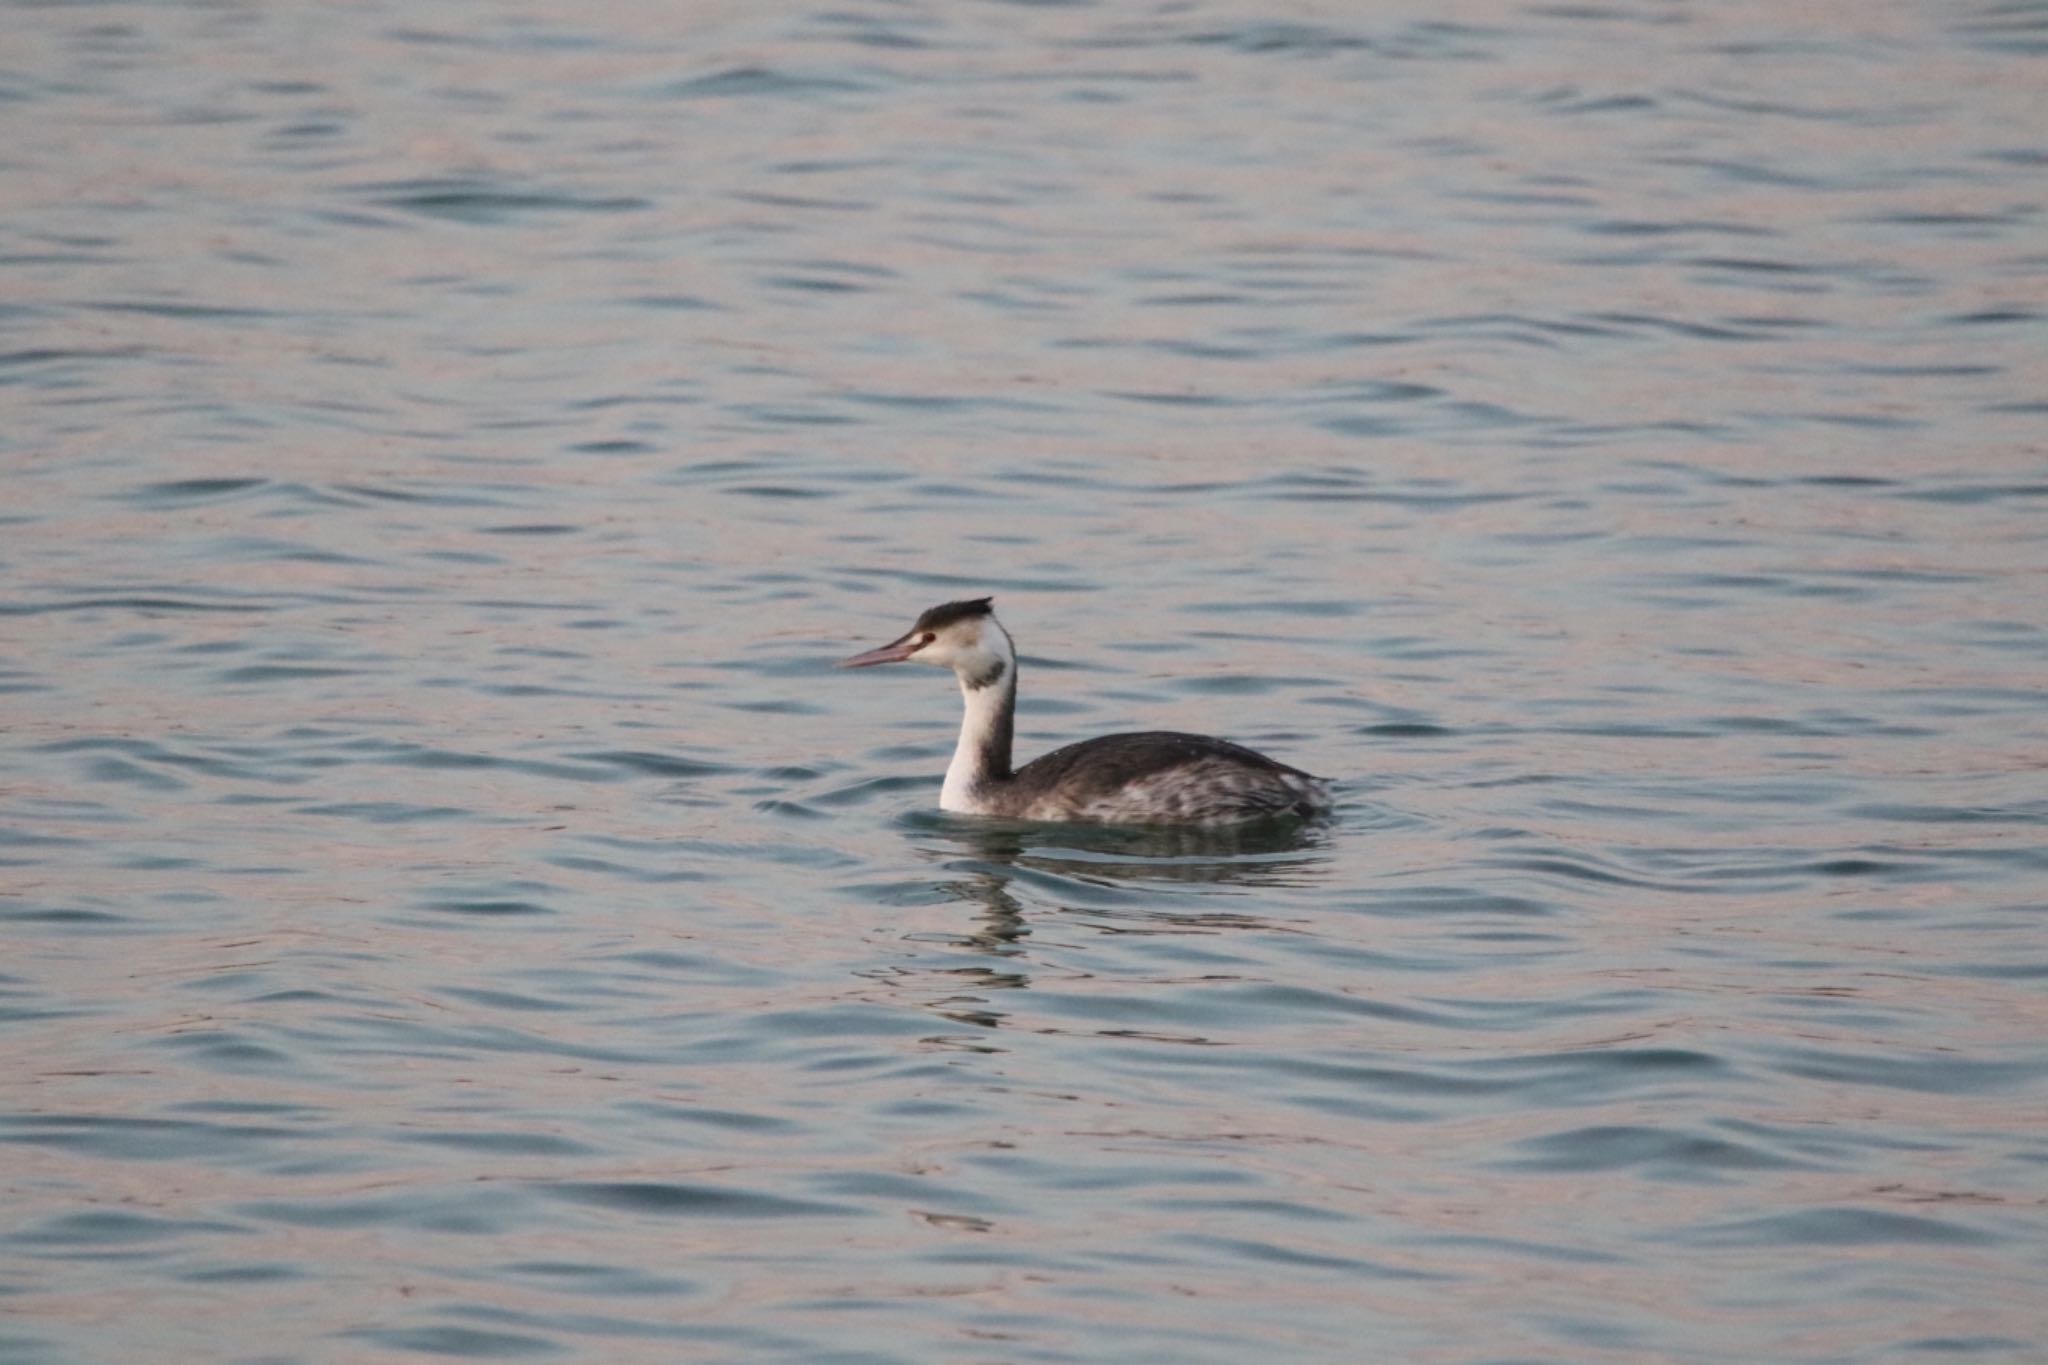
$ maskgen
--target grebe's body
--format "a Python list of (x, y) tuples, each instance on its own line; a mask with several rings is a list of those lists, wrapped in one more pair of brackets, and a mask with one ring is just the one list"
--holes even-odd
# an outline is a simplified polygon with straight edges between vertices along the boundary
[(992, 614), (991, 598), (948, 603), (925, 612), (907, 634), (892, 643), (845, 660), (844, 668), (915, 660), (953, 669), (966, 705), (960, 737), (941, 792), (940, 807), (950, 812), (1042, 821), (1220, 825), (1279, 817), (1308, 818), (1329, 807), (1327, 782), (1228, 741), (1178, 732), (1144, 732), (1107, 736), (1063, 747), (1013, 771), (1011, 762), (1018, 669), (1013, 643)]

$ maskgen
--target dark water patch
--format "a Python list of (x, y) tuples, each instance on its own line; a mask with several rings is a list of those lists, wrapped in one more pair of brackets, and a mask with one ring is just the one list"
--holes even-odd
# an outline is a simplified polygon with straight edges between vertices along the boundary
[(2001, 55), (2030, 57), (2048, 55), (2048, 11), (2036, 0), (2001, 0), (1995, 3), (1980, 3), (1969, 6), (1962, 14), (1949, 20), (1949, 27), (1970, 46)]
[[(1049, 403), (979, 394), (963, 395), (862, 390), (847, 392), (844, 396), (847, 401), (873, 406), (900, 413), (944, 415), (961, 414), (1024, 414), (1056, 412), (1059, 408)], [(927, 482), (912, 486), (920, 491), (938, 487)]]
[(761, 65), (736, 65), (662, 86), (651, 92), (658, 97), (677, 99), (730, 99), (761, 98), (807, 100), (820, 97), (865, 93), (875, 88), (873, 80), (847, 72), (815, 69), (778, 68)]
[(321, 1141), (337, 1134), (306, 1125), (221, 1123), (84, 1114), (52, 1115), (0, 1116), (0, 1142), (55, 1148), (85, 1156), (124, 1161), (194, 1160), (229, 1165), (247, 1164), (260, 1149), (275, 1157), (281, 1144)]
[(1964, 505), (1990, 504), (2012, 499), (2032, 500), (2048, 496), (2048, 483), (2005, 483), (1961, 484), (1944, 484), (1901, 487), (1892, 495), (1902, 499), (1934, 503)]
[(596, 1262), (535, 1260), (503, 1263), (489, 1268), (490, 1277), (520, 1282), (546, 1291), (596, 1296), (635, 1297), (661, 1297), (688, 1295), (702, 1292), (698, 1283), (672, 1275), (657, 1274), (645, 1268)]
[(217, 538), (202, 548), (200, 553), (223, 562), (236, 561), (250, 563), (297, 563), (359, 567), (374, 564), (372, 560), (309, 544), (265, 536), (237, 535)]
[(241, 1030), (223, 1029), (198, 1029), (174, 1034), (154, 1040), (155, 1046), (178, 1054), (195, 1064), (224, 1073), (295, 1074), (302, 1063), (302, 1058), (249, 1037)]
[(360, 1340), (388, 1350), (410, 1354), (488, 1360), (533, 1358), (566, 1354), (570, 1348), (557, 1340), (532, 1335), (445, 1324), (402, 1328), (357, 1328), (338, 1334), (346, 1338)]
[(200, 304), (163, 300), (105, 300), (79, 305), (96, 311), (139, 314), (148, 316), (184, 320), (261, 319), (280, 317), (279, 313), (269, 309), (231, 306), (216, 304)]
[(193, 1236), (244, 1233), (252, 1229), (217, 1220), (165, 1217), (112, 1209), (101, 1209), (51, 1218), (9, 1234), (6, 1240), (38, 1249), (39, 1254), (64, 1257), (135, 1249), (182, 1241)]
[[(90, 1011), (57, 1007), (46, 1008), (0, 1004), (0, 1024), (25, 1025), (48, 1022), (85, 1016)], [(0, 923), (6, 922), (9, 917), (0, 914)]]
[(1340, 991), (1315, 990), (1300, 986), (1266, 984), (1262, 985), (1219, 986), (1201, 991), (1197, 998), (1202, 1012), (1224, 1022), (1239, 1019), (1284, 1018), (1304, 1021), (1321, 1016), (1348, 1016), (1440, 1027), (1470, 1027), (1475, 1016), (1434, 1001), (1435, 1009), (1407, 1003), (1395, 1003)]
[(1802, 420), (1822, 424), (1882, 431), (1905, 431), (1923, 429), (1929, 424), (1920, 420), (1885, 413), (1853, 411), (1812, 411), (1774, 420)]
[(1485, 857), (1479, 865), (1534, 875), (1547, 880), (1568, 885), (1576, 883), (1659, 891), (1684, 891), (1701, 889), (1691, 884), (1653, 878), (1617, 868), (1605, 861), (1581, 852), (1566, 852), (1546, 855), (1526, 854)]
[[(1354, 503), (1383, 505), (1402, 509), (1446, 512), (1521, 500), (1527, 495), (1508, 491), (1475, 489), (1447, 479), (1409, 481), (1404, 483), (1380, 483), (1365, 477), (1350, 475), (1293, 475), (1284, 475), (1241, 486), (1240, 496), (1292, 503)], [(1342, 434), (1370, 434), (1354, 419), (1342, 418), (1321, 424)]]
[(637, 867), (614, 860), (575, 854), (547, 855), (545, 860), (550, 866), (628, 880), (647, 885), (670, 885), (716, 881), (714, 874), (698, 869), (683, 867)]
[(372, 1195), (242, 1201), (233, 1207), (240, 1218), (292, 1227), (327, 1230), (368, 1229), (406, 1230), (468, 1236), (506, 1236), (530, 1228), (539, 1214), (534, 1202), (514, 1181), (471, 1181), (467, 1187), (444, 1189), (422, 1187)]
[(1975, 962), (1963, 960), (1940, 967), (1921, 967), (1922, 971), (1935, 975), (1949, 975), (1990, 980), (2005, 980), (2028, 981), (2048, 978), (2048, 960), (2030, 960), (1983, 962)]
[(1628, 312), (1611, 312), (1589, 315), (1614, 329), (1614, 334), (1663, 334), (1687, 339), (1720, 342), (1753, 342), (1771, 339), (1775, 332), (1771, 329), (1744, 325), (1730, 321), (1709, 322)]
[[(721, 491), (733, 496), (769, 500), (805, 500), (830, 498), (838, 495), (835, 490), (794, 485), (772, 484), (730, 485)], [(829, 424), (843, 419), (823, 417), (805, 419), (821, 424)]]
[(499, 611), (518, 614), (583, 612), (594, 610), (597, 604), (583, 601), (536, 598), (521, 599), (494, 597), (483, 597), (464, 601), (461, 605), (484, 611)]
[(2007, 1238), (1950, 1220), (1861, 1208), (1822, 1208), (1705, 1225), (1682, 1231), (1671, 1240), (1702, 1246), (1720, 1248), (1876, 1247), (1917, 1244), (1943, 1246), (1996, 1246)]
[(559, 913), (548, 906), (535, 901), (515, 899), (440, 899), (423, 902), (422, 908), (435, 913), (494, 918), (541, 916), (551, 916)]
[(103, 611), (134, 611), (148, 615), (163, 613), (257, 613), (275, 610), (278, 604), (240, 601), (213, 601), (165, 596), (133, 595), (129, 596), (90, 596), (43, 602), (0, 602), (0, 616), (29, 616), (53, 613)]
[(1728, 1061), (1709, 1053), (1683, 1048), (1618, 1046), (1606, 1048), (1574, 1049), (1516, 1057), (1477, 1060), (1460, 1068), (1467, 1073), (1507, 1079), (1514, 1090), (1536, 1102), (1573, 1104), (1638, 1092), (1665, 1093), (1707, 1080), (1724, 1081), (1734, 1073)]
[[(820, 274), (775, 273), (762, 275), (758, 281), (763, 287), (809, 294), (855, 294), (873, 292), (874, 286), (864, 281)], [(803, 415), (796, 410), (789, 410), (789, 420), (801, 422), (851, 422), (853, 418), (840, 414), (828, 414), (814, 409)]]
[(329, 666), (282, 664), (257, 664), (240, 666), (220, 671), (214, 675), (214, 681), (221, 686), (251, 686), (278, 683), (303, 682), (356, 675), (364, 670)]
[(909, 792), (929, 794), (934, 790), (934, 778), (927, 775), (893, 775), (876, 778), (813, 794), (806, 798), (810, 804), (832, 808), (864, 806), (878, 797), (889, 797)]
[[(151, 770), (164, 768), (232, 781), (287, 784), (301, 780), (300, 776), (276, 771), (287, 760), (261, 745), (216, 746), (212, 753), (173, 748), (152, 741), (111, 736), (83, 736), (41, 745), (37, 752), (52, 754), (83, 754), (118, 760), (131, 767)], [(161, 772), (156, 776), (176, 780)]]
[(658, 452), (659, 447), (649, 442), (633, 439), (616, 438), (573, 443), (566, 448), (572, 453), (579, 454), (621, 456), (650, 454)]
[(1328, 685), (1328, 680), (1320, 678), (1240, 674), (1211, 674), (1182, 679), (1176, 682), (1174, 690), (1201, 695), (1234, 696), (1260, 696), (1276, 691)]
[[(881, 566), (859, 562), (828, 565), (826, 573), (856, 584), (879, 581), (893, 588), (910, 588), (957, 594), (963, 590), (959, 575), (903, 566)], [(1063, 577), (1040, 573), (1019, 573), (1013, 570), (995, 571), (1001, 566), (991, 566), (972, 581), (974, 586), (984, 593), (1053, 594), (1076, 594), (1099, 590), (1100, 583), (1070, 571)], [(1076, 668), (1073, 662), (1026, 653), (1022, 659), (1023, 666), (1034, 669)], [(899, 612), (917, 610), (918, 603), (904, 604), (899, 596), (889, 605)], [(896, 631), (902, 630), (902, 622), (896, 622)]]
[(1355, 904), (1360, 911), (1377, 916), (1386, 915), (1440, 917), (1458, 916), (1491, 919), (1503, 916), (1519, 919), (1548, 917), (1564, 911), (1566, 904), (1492, 890), (1461, 886), (1424, 884), (1395, 886)]
[(74, 363), (134, 359), (147, 354), (141, 347), (117, 347), (69, 348), (39, 347), (0, 352), (0, 386), (36, 382), (46, 367), (60, 369)]
[(792, 716), (810, 716), (832, 714), (831, 710), (823, 705), (786, 699), (773, 700), (745, 701), (726, 703), (727, 708), (754, 714)]
[[(1523, 428), (1544, 424), (1545, 419), (1498, 404), (1472, 401), (1451, 401), (1434, 405), (1431, 424), (1448, 431)], [(1400, 435), (1420, 435), (1421, 422), (1401, 422), (1377, 416), (1348, 415), (1319, 420), (1314, 425), (1333, 434), (1371, 439)], [(1481, 500), (1504, 499), (1515, 495), (1499, 494)]]
[(772, 798), (756, 801), (753, 808), (760, 813), (773, 817), (797, 821), (822, 821), (830, 818), (829, 813), (805, 802), (779, 798)]
[(436, 486), (420, 481), (409, 481), (404, 485), (388, 484), (338, 483), (331, 486), (334, 491), (351, 498), (367, 499), (373, 502), (456, 508), (498, 507), (507, 505), (507, 498), (469, 484)]
[(351, 192), (374, 204), (427, 217), (476, 225), (495, 225), (528, 217), (565, 214), (615, 214), (641, 211), (653, 207), (649, 200), (633, 196), (592, 196), (563, 190), (526, 188), (490, 177), (431, 177), (413, 180), (363, 184), (352, 187)]
[[(1183, 1066), (1208, 1063), (1242, 1075), (1261, 1075), (1315, 1083), (1319, 1089), (1290, 1096), (1291, 1101), (1312, 1107), (1355, 1106), (1362, 1115), (1375, 1113), (1392, 1121), (1417, 1121), (1442, 1112), (1442, 1106), (1485, 1100), (1522, 1105), (1584, 1106), (1611, 1102), (1620, 1097), (1678, 1096), (1704, 1081), (1726, 1079), (1730, 1068), (1719, 1058), (1686, 1049), (1617, 1047), (1606, 1049), (1572, 1050), (1432, 1065), (1398, 1061), (1383, 1053), (1375, 1060), (1342, 1061), (1232, 1049), (1174, 1054)], [(1431, 1110), (1404, 1110), (1394, 1106), (1394, 1100), (1435, 1102)]]
[(743, 842), (692, 837), (685, 831), (675, 829), (645, 840), (599, 835), (582, 835), (575, 840), (580, 846), (602, 850), (636, 862), (696, 867), (724, 864), (747, 866), (774, 864), (803, 868), (841, 870), (867, 865), (844, 851), (823, 845), (773, 840)]
[(1459, 732), (1442, 726), (1418, 722), (1390, 722), (1354, 727), (1354, 733), (1383, 738), (1423, 739), (1451, 738)]
[(373, 824), (404, 824), (453, 819), (475, 819), (476, 813), (462, 808), (445, 806), (421, 806), (395, 801), (373, 801), (304, 806), (296, 807), (296, 814), (352, 820)]
[[(1198, 600), (1179, 608), (1185, 613), (1207, 615), (1244, 615), (1321, 618), (1342, 618), (1358, 616), (1368, 609), (1363, 600), (1348, 598), (1318, 599), (1281, 599), (1249, 600), (1248, 599)], [(1304, 679), (1318, 685), (1327, 685), (1327, 680)]]
[[(821, 1174), (809, 1182), (812, 1188), (829, 1195), (871, 1206), (894, 1207), (930, 1206), (951, 1215), (980, 1215), (984, 1220), (1021, 1216), (1027, 1211), (1023, 1205), (993, 1197), (967, 1184), (936, 1178), (931, 1173), (912, 1175), (879, 1170)], [(919, 1214), (929, 1219), (929, 1210)]]
[(658, 949), (646, 949), (599, 957), (598, 961), (607, 964), (618, 964), (658, 981), (693, 980), (697, 982), (760, 989), (781, 979), (778, 973), (764, 966), (756, 966), (714, 956)]
[(1632, 1125), (1603, 1125), (1560, 1132), (1516, 1143), (1518, 1155), (1499, 1163), (1504, 1169), (1567, 1173), (1606, 1172), (1637, 1170), (1647, 1179), (1677, 1182), (1725, 1179), (1746, 1171), (1807, 1168), (1813, 1163), (1767, 1150), (1756, 1144), (1666, 1128)]
[[(1650, 95), (1625, 93), (1605, 94), (1588, 93), (1576, 87), (1547, 90), (1529, 102), (1550, 114), (1565, 116), (1602, 115), (1620, 113), (1642, 113), (1660, 109), (1660, 101)], [(1575, 196), (1529, 195), (1509, 202), (1527, 202), (1534, 203), (1559, 202), (1576, 205), (1586, 202)]]
[(501, 988), (483, 988), (452, 986), (443, 986), (439, 994), (489, 1009), (522, 1012), (562, 1012), (582, 1009), (582, 1005), (558, 998), (545, 997)]
[(997, 870), (1014, 865), (1069, 866), (1075, 871), (1112, 875), (1135, 868), (1167, 875), (1180, 864), (1195, 863), (1247, 869), (1288, 865), (1318, 856), (1328, 846), (1329, 832), (1319, 823), (1281, 820), (1215, 827), (1129, 826), (1016, 822), (922, 811), (904, 819), (905, 827), (935, 834), (949, 846), (995, 864)]
[(1675, 169), (1703, 172), (1712, 180), (1721, 181), (1744, 187), (1756, 186), (1818, 192), (1843, 192), (1870, 187), (1867, 179), (1847, 172), (1832, 175), (1751, 160), (1733, 160), (1717, 157), (1681, 154), (1662, 159), (1665, 164)]
[(624, 1110), (669, 1123), (700, 1125), (754, 1135), (802, 1138), (809, 1130), (808, 1125), (770, 1115), (702, 1106), (687, 1106), (649, 1101), (631, 1101), (620, 1106)]
[(1281, 21), (1247, 23), (1227, 28), (1204, 30), (1179, 36), (1177, 42), (1199, 47), (1219, 47), (1251, 55), (1282, 55), (1310, 57), (1371, 48), (1375, 45), (1364, 35), (1324, 25)]
[(1673, 102), (1699, 105), (1711, 109), (1739, 114), (1818, 122), (1843, 122), (1869, 127), (1916, 122), (1933, 112), (1931, 108), (1903, 109), (1894, 104), (1794, 104), (1786, 101), (1731, 97), (1698, 90), (1680, 90), (1673, 93)]
[(592, 1156), (599, 1150), (586, 1143), (547, 1133), (515, 1132), (408, 1132), (403, 1135), (406, 1141), (422, 1145), (475, 1153), (484, 1156), (530, 1157), (541, 1156)]
[(621, 770), (612, 765), (580, 765), (542, 760), (508, 758), (495, 755), (443, 749), (407, 742), (367, 736), (331, 746), (341, 755), (312, 760), (317, 767), (359, 762), (430, 770), (481, 770), (502, 769), (542, 778), (588, 782), (619, 781)]
[[(1592, 235), (1632, 237), (1661, 237), (1699, 234), (1745, 237), (1764, 237), (1777, 235), (1775, 229), (1728, 220), (1593, 219), (1577, 225), (1577, 230)], [(1658, 327), (1669, 325), (1672, 320), (1644, 314), (1614, 313), (1593, 316), (1630, 326), (1643, 325)]]
[[(835, 1049), (853, 1038), (898, 1039), (918, 1036), (927, 1025), (923, 1019), (872, 1006), (852, 1004), (790, 1009), (770, 1009), (757, 1014), (750, 1023), (750, 1033), (761, 1040), (775, 1039), (805, 1043), (831, 1043)], [(863, 1067), (880, 1056), (876, 1053), (864, 1053), (851, 1062)], [(827, 1065), (837, 1067), (844, 1059), (833, 1055), (827, 1059)]]
[[(0, 905), (0, 922), (28, 925), (45, 925), (61, 929), (84, 930), (110, 930), (138, 923), (133, 917), (107, 910), (91, 909), (76, 906)], [(21, 860), (0, 859), (0, 866), (21, 865)]]
[(1760, 1051), (1778, 1071), (1804, 1079), (1943, 1095), (1999, 1094), (2036, 1085), (2048, 1076), (2048, 1059), (1997, 1061), (1950, 1052), (1924, 1053), (1920, 1055), (1882, 1055), (1805, 1047), (1777, 1046)]
[(547, 1196), (593, 1208), (661, 1217), (736, 1219), (850, 1217), (862, 1212), (852, 1206), (791, 1198), (722, 1185), (644, 1181), (620, 1182), (560, 1182), (536, 1184), (533, 1188)]
[(1976, 327), (1985, 326), (2003, 326), (2038, 322), (2044, 314), (2031, 309), (2019, 307), (1985, 309), (1953, 316), (1942, 320), (1948, 325)]
[(1769, 882), (1779, 884), (1799, 884), (1816, 877), (1837, 878), (1872, 878), (1900, 884), (1939, 878), (1942, 871), (1932, 863), (1859, 857), (1828, 858), (1762, 862), (1749, 865), (1694, 868), (1689, 875), (1697, 883)]
[(1472, 1234), (1440, 1234), (1430, 1233), (1403, 1238), (1403, 1242), (1424, 1249), (1460, 1250), (1499, 1253), (1531, 1261), (1567, 1264), (1612, 1265), (1625, 1262), (1628, 1258), (1620, 1254), (1576, 1245)]
[(87, 780), (136, 786), (155, 791), (175, 791), (185, 789), (188, 784), (174, 776), (154, 771), (120, 758), (103, 756), (91, 760), (83, 766)]
[(725, 306), (714, 301), (695, 294), (675, 293), (658, 293), (631, 296), (621, 301), (636, 307), (667, 312), (709, 312), (724, 311)]
[(1250, 1197), (1224, 1198), (1205, 1196), (1182, 1197), (1162, 1196), (1148, 1201), (1149, 1206), (1157, 1209), (1226, 1215), (1249, 1214), (1263, 1217), (1270, 1216), (1295, 1224), (1343, 1224), (1351, 1221), (1351, 1217), (1301, 1200)]
[(1392, 1265), (1355, 1256), (1291, 1245), (1276, 1241), (1199, 1233), (1185, 1234), (1175, 1240), (1185, 1246), (1250, 1264), (1284, 1268), (1292, 1273), (1325, 1272), (1372, 1280), (1422, 1281), (1451, 1278), (1440, 1273)]
[(271, 487), (271, 480), (259, 477), (176, 480), (145, 485), (133, 494), (133, 500), (148, 505), (174, 505), (229, 500), (245, 494)]
[(360, 1015), (335, 1022), (332, 1033), (346, 1038), (350, 1054), (471, 1062), (480, 1055), (498, 1054), (536, 1058), (561, 1058), (609, 1066), (643, 1065), (658, 1059), (649, 1053), (561, 1041), (543, 1029), (524, 1030), (495, 1024), (437, 1025), (428, 1018), (373, 1017)]
[(1428, 336), (1456, 337), (1469, 341), (1497, 341), (1546, 350), (1555, 350), (1565, 343), (1590, 339), (1619, 337), (1623, 332), (1593, 316), (1555, 318), (1512, 313), (1444, 314), (1426, 318), (1414, 324), (1416, 331)]
[(1901, 1343), (1901, 1351), (1934, 1354), (2022, 1353), (2031, 1343), (2016, 1338), (1991, 1335), (1957, 1336), (1952, 1335), (1925, 1338)]
[(1916, 824), (1952, 825), (2003, 824), (2038, 825), (2048, 824), (2048, 801), (2008, 806), (1969, 807), (1882, 802), (1851, 806), (1844, 813), (1854, 818)]
[(193, 1266), (175, 1271), (173, 1276), (178, 1282), (201, 1285), (261, 1285), (299, 1281), (310, 1277), (311, 1273), (304, 1265), (265, 1261)]
[[(666, 1341), (677, 1343), (674, 1350), (696, 1355), (709, 1343), (729, 1343), (738, 1358), (843, 1362), (847, 1365), (880, 1365), (881, 1357), (868, 1353), (842, 1351), (822, 1343), (800, 1344), (777, 1333), (727, 1328), (704, 1321), (682, 1322), (592, 1313), (539, 1312), (501, 1308), (488, 1303), (457, 1304), (443, 1310), (446, 1315), (466, 1320), (462, 1323), (351, 1330), (347, 1335), (381, 1343), (413, 1355), (451, 1355), (494, 1360), (552, 1356), (567, 1352), (584, 1355), (587, 1342)], [(617, 1347), (605, 1353), (616, 1359)]]
[[(1021, 860), (1004, 864), (1003, 874), (1009, 884), (1004, 889), (1012, 894), (1031, 895), (1068, 910), (1084, 909), (1097, 912), (1126, 908), (1145, 916), (1156, 912), (1150, 907), (1151, 890), (1128, 883), (1135, 879), (1116, 876), (1116, 869), (1088, 869), (1085, 873), (1066, 861)], [(903, 889), (915, 892), (921, 883)]]
[(734, 771), (730, 766), (706, 760), (684, 758), (678, 755), (647, 751), (609, 750), (571, 753), (565, 756), (581, 761), (610, 766), (637, 775), (671, 778), (691, 778), (715, 775)]
[(1190, 391), (1107, 391), (1106, 396), (1136, 403), (1192, 408), (1226, 408), (1240, 405), (1238, 401), (1223, 395)]

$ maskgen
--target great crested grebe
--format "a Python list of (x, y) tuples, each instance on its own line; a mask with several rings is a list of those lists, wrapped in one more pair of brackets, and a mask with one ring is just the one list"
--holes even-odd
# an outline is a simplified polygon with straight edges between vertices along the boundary
[(964, 724), (941, 791), (940, 808), (949, 812), (1042, 821), (1083, 821), (1138, 824), (1221, 825), (1277, 817), (1308, 818), (1329, 808), (1328, 782), (1225, 740), (1177, 732), (1140, 732), (1100, 737), (1060, 748), (1012, 772), (1011, 764), (1018, 663), (1012, 643), (986, 597), (943, 604), (924, 611), (908, 633), (891, 643), (841, 661), (848, 668), (912, 661), (953, 669), (965, 702)]

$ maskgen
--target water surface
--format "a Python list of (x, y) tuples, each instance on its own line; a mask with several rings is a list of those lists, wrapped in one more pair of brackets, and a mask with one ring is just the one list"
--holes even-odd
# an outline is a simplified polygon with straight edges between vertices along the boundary
[[(479, 1359), (841, 1361), (2031, 1359), (2042, 1349), (2048, 1153), (2048, 462), (2046, 20), (2034, 4), (1325, 6), (857, 3), (853, 7), (109, 4), (17, 10), (0, 51), (0, 405), (0, 1194), (0, 1357), (12, 1362)], [(1023, 651), (1022, 753), (1135, 726), (1221, 733), (1341, 781), (1329, 824), (1219, 839), (960, 822), (932, 810), (958, 710), (941, 676), (829, 670), (945, 598), (991, 593)]]

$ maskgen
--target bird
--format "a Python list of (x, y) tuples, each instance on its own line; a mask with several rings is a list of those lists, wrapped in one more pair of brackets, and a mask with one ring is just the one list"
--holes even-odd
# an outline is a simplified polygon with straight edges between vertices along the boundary
[(959, 738), (941, 790), (939, 807), (949, 813), (1042, 822), (1215, 826), (1276, 819), (1309, 820), (1326, 813), (1331, 805), (1330, 782), (1226, 740), (1183, 732), (1149, 731), (1102, 736), (1061, 747), (1013, 771), (1012, 753), (1019, 664), (1011, 637), (994, 615), (991, 596), (932, 606), (897, 640), (839, 661), (844, 669), (910, 662), (952, 669), (966, 708)]

